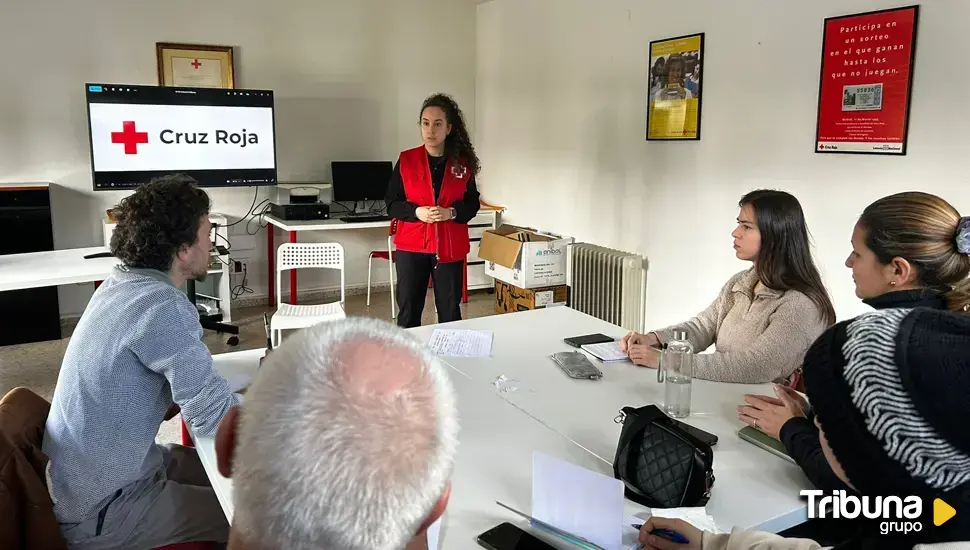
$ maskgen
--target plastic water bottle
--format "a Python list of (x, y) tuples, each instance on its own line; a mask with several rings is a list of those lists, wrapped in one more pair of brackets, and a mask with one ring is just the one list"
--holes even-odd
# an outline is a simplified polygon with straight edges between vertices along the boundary
[(693, 367), (694, 351), (685, 331), (678, 330), (674, 332), (674, 339), (667, 343), (661, 355), (660, 366), (658, 370), (658, 381), (663, 382), (665, 387), (664, 407), (667, 414), (675, 418), (684, 418), (690, 415), (691, 391), (691, 384), (693, 376)]

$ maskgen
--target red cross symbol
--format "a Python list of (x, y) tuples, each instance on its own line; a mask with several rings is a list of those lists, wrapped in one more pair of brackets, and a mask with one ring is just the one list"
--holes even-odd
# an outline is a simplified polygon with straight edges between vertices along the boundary
[(197, 70), (198, 70), (202, 63), (197, 59), (196, 59), (190, 64)]
[(125, 154), (137, 154), (137, 144), (148, 143), (148, 132), (136, 132), (135, 121), (123, 121), (123, 132), (112, 132), (111, 137), (112, 143), (119, 143), (124, 144), (124, 148)]

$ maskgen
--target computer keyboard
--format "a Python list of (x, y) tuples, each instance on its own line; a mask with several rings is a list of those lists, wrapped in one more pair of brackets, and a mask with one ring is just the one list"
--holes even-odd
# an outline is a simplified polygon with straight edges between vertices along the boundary
[(370, 222), (387, 221), (391, 220), (391, 217), (386, 215), (369, 215), (365, 216), (355, 215), (353, 216), (346, 216), (339, 218), (341, 221), (349, 223), (363, 223)]

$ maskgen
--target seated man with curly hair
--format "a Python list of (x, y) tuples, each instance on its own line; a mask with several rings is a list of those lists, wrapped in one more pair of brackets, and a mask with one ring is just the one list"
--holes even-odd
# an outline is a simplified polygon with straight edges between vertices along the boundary
[(119, 221), (110, 242), (111, 252), (122, 262), (95, 292), (76, 328), (65, 353), (46, 426), (43, 449), (50, 458), (48, 486), (61, 529), (72, 549), (152, 548), (185, 541), (227, 541), (229, 526), (197, 455), (192, 448), (156, 445), (155, 440), (161, 422), (178, 413), (200, 434), (213, 434), (226, 412), (240, 402), (224, 379), (213, 370), (211, 354), (201, 340), (202, 332), (197, 311), (180, 288), (188, 279), (201, 279), (207, 272), (210, 259), (209, 197), (185, 176), (166, 176), (144, 185), (121, 201), (114, 212)]

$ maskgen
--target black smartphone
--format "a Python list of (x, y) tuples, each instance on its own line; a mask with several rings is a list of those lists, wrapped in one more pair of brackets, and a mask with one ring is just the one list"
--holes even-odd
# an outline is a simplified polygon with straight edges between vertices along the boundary
[(508, 522), (504, 522), (478, 536), (477, 541), (480, 546), (490, 550), (556, 550), (552, 546), (512, 524)]
[(682, 428), (693, 436), (712, 447), (716, 445), (718, 441), (718, 437), (715, 435), (685, 423), (676, 420), (672, 420), (675, 424)]
[(572, 347), (579, 348), (584, 345), (588, 345), (612, 342), (616, 340), (614, 338), (601, 334), (589, 334), (587, 335), (565, 338), (564, 342)]

